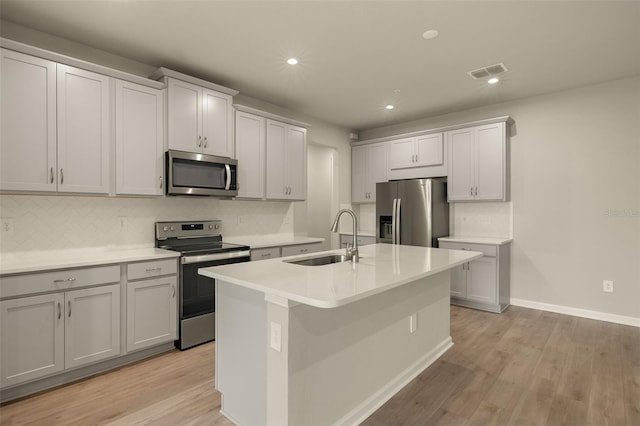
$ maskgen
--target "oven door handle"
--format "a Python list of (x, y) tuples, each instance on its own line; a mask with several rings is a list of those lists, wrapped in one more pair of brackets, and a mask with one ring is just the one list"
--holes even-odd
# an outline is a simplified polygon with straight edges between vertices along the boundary
[(229, 164), (225, 164), (226, 175), (226, 179), (225, 190), (229, 190), (230, 189), (231, 181), (231, 169)]
[(219, 260), (233, 259), (237, 258), (244, 257), (250, 258), (250, 253), (249, 249), (244, 251), (236, 251), (220, 253), (206, 255), (194, 256), (185, 256), (181, 258), (181, 264), (190, 264), (204, 262)]

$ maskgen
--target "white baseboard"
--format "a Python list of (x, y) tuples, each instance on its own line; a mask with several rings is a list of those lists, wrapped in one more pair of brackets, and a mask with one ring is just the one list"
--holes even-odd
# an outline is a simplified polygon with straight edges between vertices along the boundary
[(538, 302), (521, 299), (511, 298), (510, 302), (512, 305), (517, 306), (564, 314), (574, 316), (592, 319), (620, 324), (640, 327), (640, 318), (619, 315), (570, 307), (566, 306), (557, 305)]
[(416, 377), (434, 362), (450, 348), (454, 345), (450, 336), (449, 336), (431, 351), (419, 359), (386, 385), (368, 398), (335, 423), (341, 425), (356, 425), (360, 424)]

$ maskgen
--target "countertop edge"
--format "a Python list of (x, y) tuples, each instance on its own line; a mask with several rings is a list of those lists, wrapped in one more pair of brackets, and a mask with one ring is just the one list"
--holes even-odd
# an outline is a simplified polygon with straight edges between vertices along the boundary
[(277, 238), (279, 237), (253, 237), (231, 237), (225, 238), (225, 242), (233, 244), (247, 245), (252, 249), (266, 248), (288, 246), (304, 244), (322, 243), (326, 240), (324, 238), (316, 237), (306, 237), (300, 236)]
[(449, 236), (447, 237), (439, 237), (438, 241), (446, 242), (463, 243), (477, 244), (496, 245), (504, 245), (513, 242), (513, 238), (501, 237), (487, 237), (455, 236)]
[(5, 276), (60, 270), (65, 269), (80, 268), (105, 265), (127, 263), (142, 261), (175, 258), (179, 257), (181, 253), (168, 250), (151, 248), (146, 250), (132, 249), (124, 250), (116, 256), (112, 255), (116, 252), (112, 253), (103, 253), (101, 258), (101, 253), (96, 253), (95, 258), (90, 258), (79, 260), (77, 259), (46, 264), (35, 264), (0, 267), (0, 277)]

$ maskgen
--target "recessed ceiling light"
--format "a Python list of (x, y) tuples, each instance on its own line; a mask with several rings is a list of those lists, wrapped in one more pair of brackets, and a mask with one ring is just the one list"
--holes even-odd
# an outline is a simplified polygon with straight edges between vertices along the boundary
[(433, 30), (428, 30), (423, 33), (422, 36), (424, 39), (429, 40), (436, 38), (439, 34), (440, 33), (436, 30), (431, 29)]
[(494, 77), (492, 78), (491, 78), (487, 81), (489, 85), (490, 84), (495, 84), (499, 82), (499, 78), (495, 77)]
[(292, 57), (287, 60), (287, 63), (290, 65), (294, 65), (298, 64), (298, 60), (297, 59)]
[(385, 108), (385, 109), (390, 110), (394, 109), (394, 105), (388, 104), (390, 105), (386, 105)]

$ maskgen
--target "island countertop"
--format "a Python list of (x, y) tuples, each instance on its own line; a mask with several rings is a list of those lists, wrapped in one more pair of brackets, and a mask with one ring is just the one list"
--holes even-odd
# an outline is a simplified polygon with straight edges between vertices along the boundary
[[(480, 252), (454, 250), (387, 244), (377, 244), (360, 247), (360, 261), (354, 264), (350, 261), (320, 266), (305, 266), (288, 263), (284, 260), (308, 258), (312, 256), (302, 255), (245, 263), (233, 264), (199, 269), (199, 274), (262, 292), (267, 296), (276, 296), (292, 301), (320, 308), (333, 308), (357, 301), (391, 289), (447, 270), (482, 256)], [(344, 254), (344, 248), (318, 253), (314, 253), (313, 257), (332, 254)]]

